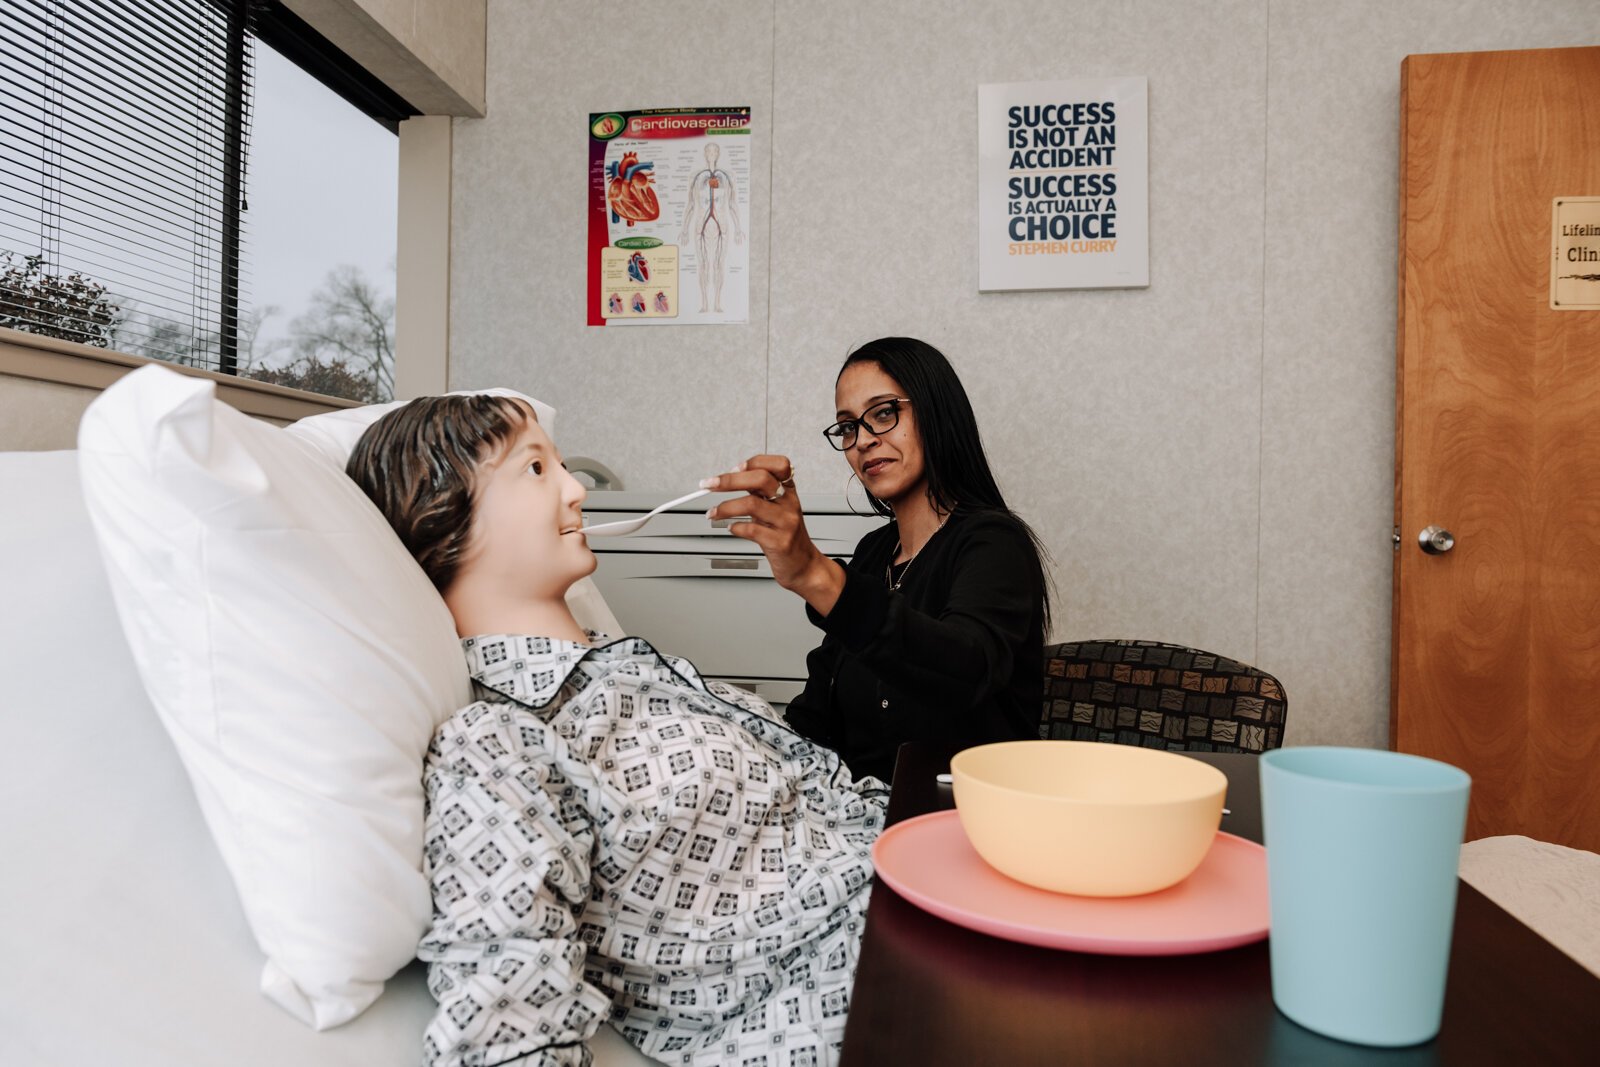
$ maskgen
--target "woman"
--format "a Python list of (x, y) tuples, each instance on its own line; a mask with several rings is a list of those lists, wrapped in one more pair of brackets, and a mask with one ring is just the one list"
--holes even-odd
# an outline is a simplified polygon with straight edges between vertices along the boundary
[(787, 709), (788, 722), (807, 737), (838, 751), (854, 774), (890, 780), (898, 744), (911, 740), (971, 744), (1036, 737), (1042, 697), (1042, 650), (1048, 611), (1042, 552), (1030, 528), (1009, 510), (990, 471), (969, 400), (953, 368), (938, 350), (918, 339), (882, 337), (850, 354), (836, 380), (837, 421), (823, 432), (864, 484), (875, 510), (894, 520), (861, 540), (848, 568), (822, 554), (808, 537), (790, 463), (785, 456), (762, 455), (702, 484), (718, 491), (745, 490), (748, 496), (721, 503), (707, 513), (712, 518), (749, 517), (729, 530), (760, 545), (779, 584), (804, 598), (811, 621), (825, 632), (821, 645), (809, 655), (807, 687)]

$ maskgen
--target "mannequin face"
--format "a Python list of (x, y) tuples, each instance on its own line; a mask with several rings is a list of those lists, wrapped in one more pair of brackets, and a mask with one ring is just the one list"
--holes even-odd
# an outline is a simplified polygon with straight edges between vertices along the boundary
[[(914, 407), (902, 401), (899, 406), (897, 425), (880, 436), (863, 427), (859, 430), (854, 444), (845, 450), (846, 458), (868, 491), (875, 497), (896, 508), (902, 502), (925, 498), (927, 486), (924, 452)], [(875, 363), (863, 362), (847, 366), (836, 383), (836, 417), (841, 420), (860, 417), (865, 411), (893, 398), (906, 396), (899, 383)]]
[(501, 453), (484, 461), (477, 469), (473, 526), (462, 567), (463, 573), (471, 569), (474, 580), (485, 580), (514, 599), (547, 601), (562, 598), (573, 583), (596, 570), (596, 559), (577, 529), (583, 525), (581, 508), (588, 490), (564, 468), (559, 452), (530, 412), (526, 424)]

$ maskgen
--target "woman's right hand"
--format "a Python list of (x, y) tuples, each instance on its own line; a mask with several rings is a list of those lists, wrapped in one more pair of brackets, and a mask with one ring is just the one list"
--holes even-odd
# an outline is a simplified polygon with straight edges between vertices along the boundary
[(799, 595), (822, 615), (829, 614), (844, 586), (844, 569), (817, 549), (805, 527), (803, 511), (793, 478), (793, 467), (788, 458), (781, 455), (755, 455), (732, 471), (704, 480), (700, 486), (720, 492), (743, 491), (746, 496), (722, 502), (707, 511), (707, 517), (714, 520), (744, 517), (752, 521), (729, 524), (729, 534), (758, 543), (779, 585)]

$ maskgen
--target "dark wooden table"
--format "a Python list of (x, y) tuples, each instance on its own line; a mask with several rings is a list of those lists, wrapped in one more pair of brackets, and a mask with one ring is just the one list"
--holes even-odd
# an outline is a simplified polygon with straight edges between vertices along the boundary
[[(1104, 956), (1034, 947), (973, 932), (923, 912), (880, 882), (874, 886), (843, 1048), (842, 1067), (881, 1065), (1056, 1065), (1443, 1064), (1529, 1065), (1600, 1064), (1600, 980), (1464, 882), (1459, 891), (1442, 1032), (1430, 1043), (1399, 1050), (1371, 1049), (1321, 1037), (1286, 1019), (1272, 1005), (1267, 942), (1214, 953), (1169, 957)], [(935, 783), (957, 748), (908, 744), (899, 750), (887, 822), (954, 807), (950, 789)], [(1223, 829), (1260, 842), (1257, 756), (1193, 754), (1227, 773), (1230, 783)]]

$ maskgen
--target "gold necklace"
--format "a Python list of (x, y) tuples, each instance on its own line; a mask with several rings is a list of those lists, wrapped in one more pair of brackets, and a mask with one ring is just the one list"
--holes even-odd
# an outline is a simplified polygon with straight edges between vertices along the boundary
[(897, 580), (893, 575), (894, 558), (898, 555), (903, 546), (902, 542), (898, 541), (886, 567), (885, 576), (886, 586), (890, 592), (898, 592), (912, 564), (920, 553), (927, 545), (944, 527), (951, 513), (947, 513), (939, 523), (935, 530), (924, 543), (906, 562)]

